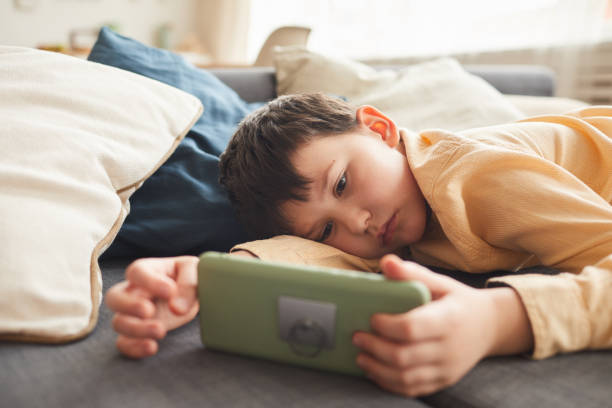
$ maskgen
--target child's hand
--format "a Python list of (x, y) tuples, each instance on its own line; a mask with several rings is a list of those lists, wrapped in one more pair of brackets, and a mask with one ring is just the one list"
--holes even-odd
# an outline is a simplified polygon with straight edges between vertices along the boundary
[(448, 277), (437, 274), (418, 264), (402, 261), (394, 255), (387, 255), (380, 262), (386, 278), (396, 280), (417, 280), (426, 284), (432, 295), (432, 302), (402, 314), (375, 314), (370, 322), (374, 333), (358, 332), (353, 337), (354, 343), (364, 351), (358, 355), (357, 362), (372, 380), (386, 390), (408, 396), (416, 396), (429, 394), (456, 383), (481, 359), (487, 355), (519, 353), (530, 349), (533, 341), (530, 327), (525, 310), (517, 294), (510, 288), (474, 289)]
[(140, 259), (130, 264), (126, 269), (126, 280), (115, 285), (108, 290), (105, 301), (108, 307), (115, 312), (112, 322), (114, 328), (119, 335), (116, 344), (121, 353), (133, 358), (143, 358), (157, 353), (158, 347), (157, 341), (165, 336), (168, 331), (183, 325), (192, 320), (197, 314), (199, 307), (197, 296), (197, 272), (198, 258), (193, 256), (184, 256), (171, 258), (150, 258)]
[[(121, 353), (131, 358), (142, 358), (156, 354), (158, 350), (158, 340), (164, 338), (167, 332), (191, 321), (196, 315), (199, 309), (199, 303), (197, 297), (197, 267), (199, 260), (195, 255), (167, 258), (146, 258), (135, 261), (126, 268), (126, 280), (115, 285), (107, 291), (105, 301), (107, 306), (115, 312), (112, 323), (114, 328), (119, 335), (116, 344)], [(254, 257), (249, 251), (239, 250), (231, 255)]]

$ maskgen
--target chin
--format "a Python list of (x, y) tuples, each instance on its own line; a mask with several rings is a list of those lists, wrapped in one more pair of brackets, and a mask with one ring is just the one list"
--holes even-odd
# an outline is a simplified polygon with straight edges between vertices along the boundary
[(375, 251), (374, 251), (370, 254), (371, 255), (366, 257), (362, 256), (362, 258), (371, 259), (375, 259), (380, 258), (387, 254), (391, 252), (391, 250), (384, 249), (380, 249)]
[(363, 250), (354, 250), (343, 248), (335, 247), (341, 250), (348, 254), (356, 256), (360, 258), (369, 259), (376, 259), (381, 257), (390, 252), (389, 250), (382, 248), (376, 248)]
[(413, 226), (408, 237), (402, 237), (401, 242), (395, 243), (395, 250), (398, 250), (404, 247), (414, 244), (418, 242), (422, 239), (425, 234), (426, 229), (427, 225), (426, 216), (423, 217), (423, 222)]

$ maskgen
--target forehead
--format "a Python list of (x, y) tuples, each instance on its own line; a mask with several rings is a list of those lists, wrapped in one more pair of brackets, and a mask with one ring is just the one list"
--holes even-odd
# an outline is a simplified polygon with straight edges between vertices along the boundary
[(321, 175), (321, 172), (325, 171), (332, 161), (337, 158), (350, 149), (351, 144), (355, 142), (355, 138), (353, 133), (345, 133), (340, 135), (320, 136), (316, 137), (307, 143), (297, 148), (290, 158), (291, 163), (299, 174), (311, 179)]
[[(336, 166), (346, 162), (350, 154), (347, 149), (347, 145), (351, 138), (344, 134), (340, 135), (318, 137), (297, 149), (290, 157), (291, 164), (298, 174), (310, 181), (307, 193), (308, 201), (315, 201), (320, 199), (321, 193), (332, 171)], [(300, 201), (299, 201), (288, 207), (292, 208), (296, 205), (304, 203)]]

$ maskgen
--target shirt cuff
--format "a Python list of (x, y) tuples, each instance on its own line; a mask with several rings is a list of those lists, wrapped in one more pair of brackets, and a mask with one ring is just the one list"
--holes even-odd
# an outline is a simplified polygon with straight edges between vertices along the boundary
[(579, 289), (571, 278), (575, 275), (565, 273), (553, 276), (534, 274), (516, 275), (493, 278), (486, 282), (488, 287), (500, 284), (505, 284), (516, 290), (525, 306), (534, 336), (534, 349), (531, 357), (535, 359), (543, 359), (554, 355), (560, 352), (570, 352), (580, 350), (588, 347), (590, 335), (589, 317), (583, 307)]

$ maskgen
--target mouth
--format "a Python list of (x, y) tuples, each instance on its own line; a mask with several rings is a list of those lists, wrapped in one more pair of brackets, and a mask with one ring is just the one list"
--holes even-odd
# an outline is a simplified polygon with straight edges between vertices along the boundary
[(381, 241), (383, 246), (388, 246), (392, 240), (395, 229), (397, 225), (397, 212), (392, 215), (392, 216), (383, 226), (380, 232), (379, 231), (378, 237)]

